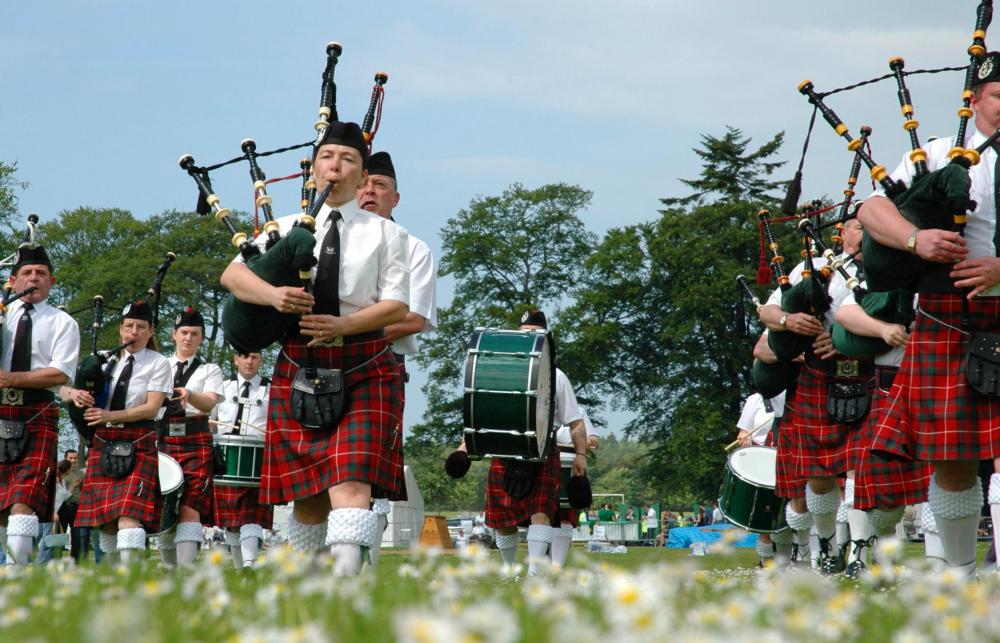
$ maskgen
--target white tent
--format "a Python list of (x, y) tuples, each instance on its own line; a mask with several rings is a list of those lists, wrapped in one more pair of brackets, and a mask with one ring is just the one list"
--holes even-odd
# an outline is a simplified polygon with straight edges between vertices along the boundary
[(408, 500), (392, 502), (390, 512), (387, 517), (388, 525), (383, 534), (382, 547), (407, 547), (418, 542), (424, 519), (424, 501), (410, 466), (406, 465), (404, 469), (404, 474)]

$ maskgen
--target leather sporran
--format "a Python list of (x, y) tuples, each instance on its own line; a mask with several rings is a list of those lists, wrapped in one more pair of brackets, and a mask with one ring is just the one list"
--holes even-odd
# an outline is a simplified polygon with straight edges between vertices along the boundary
[(866, 416), (869, 410), (871, 393), (866, 382), (862, 381), (834, 381), (827, 384), (827, 413), (829, 418), (837, 422), (847, 424), (858, 422)]
[(343, 381), (343, 372), (339, 369), (315, 369), (315, 377), (307, 377), (307, 367), (299, 367), (293, 381), (289, 403), (292, 416), (302, 425), (308, 428), (330, 430), (338, 425), (347, 408), (347, 393)]
[(28, 440), (28, 431), (24, 422), (13, 421), (9, 420), (0, 420), (0, 463), (12, 463), (21, 459), (27, 450)]
[(967, 351), (965, 369), (966, 377), (971, 388), (980, 394), (992, 397), (1000, 397), (1000, 333), (976, 330), (970, 334)]
[(101, 470), (103, 474), (111, 478), (120, 479), (129, 475), (135, 466), (136, 458), (136, 451), (135, 444), (130, 441), (106, 441), (103, 446), (100, 459)]
[(525, 497), (531, 492), (541, 468), (541, 463), (525, 462), (518, 460), (504, 461), (504, 469), (503, 486), (508, 495), (515, 499)]

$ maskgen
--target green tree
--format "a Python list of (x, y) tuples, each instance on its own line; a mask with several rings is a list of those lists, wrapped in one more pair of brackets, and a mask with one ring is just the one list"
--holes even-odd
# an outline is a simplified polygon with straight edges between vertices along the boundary
[(16, 180), (17, 162), (7, 163), (0, 161), (0, 227), (10, 227), (18, 210), (18, 191), (28, 188), (28, 182)]

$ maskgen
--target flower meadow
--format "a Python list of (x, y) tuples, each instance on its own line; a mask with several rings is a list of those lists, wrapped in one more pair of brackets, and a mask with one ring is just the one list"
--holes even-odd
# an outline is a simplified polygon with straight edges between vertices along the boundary
[[(357, 642), (396, 641), (422, 643), (442, 641), (512, 643), (522, 641), (627, 642), (634, 641), (806, 641), (810, 643), (858, 641), (926, 642), (933, 641), (1000, 641), (1000, 580), (992, 571), (971, 579), (928, 567), (920, 557), (904, 558), (905, 546), (889, 539), (878, 546), (873, 563), (858, 580), (823, 576), (810, 570), (746, 567), (704, 570), (690, 557), (625, 569), (614, 565), (612, 557), (574, 552), (569, 566), (526, 579), (523, 568), (502, 568), (498, 554), (472, 545), (451, 556), (432, 549), (383, 556), (377, 572), (346, 579), (333, 578), (327, 560), (313, 559), (285, 547), (271, 548), (253, 573), (236, 573), (223, 549), (205, 550), (194, 568), (165, 573), (153, 558), (131, 567), (80, 565), (63, 558), (44, 568), (0, 567), (0, 641), (108, 641)], [(720, 563), (726, 552), (713, 554)]]

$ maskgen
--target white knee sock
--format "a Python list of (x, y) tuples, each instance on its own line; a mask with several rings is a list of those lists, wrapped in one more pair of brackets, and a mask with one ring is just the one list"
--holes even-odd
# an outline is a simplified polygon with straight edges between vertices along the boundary
[(239, 534), (227, 528), (224, 532), (224, 541), (231, 554), (232, 561), (234, 569), (239, 570), (243, 568), (243, 561), (242, 554), (239, 543)]
[(875, 535), (880, 538), (890, 537), (894, 535), (896, 530), (896, 526), (902, 518), (904, 511), (904, 506), (900, 506), (887, 509), (877, 508), (869, 511), (869, 517), (873, 527)]
[(551, 545), (551, 558), (553, 564), (561, 566), (565, 565), (571, 545), (573, 529), (572, 525), (568, 524), (563, 524), (557, 529), (553, 527), (553, 535)]
[(800, 562), (804, 560), (809, 556), (811, 551), (810, 542), (810, 530), (813, 525), (813, 517), (811, 513), (807, 512), (800, 513), (794, 510), (790, 502), (786, 507), (786, 520), (789, 527), (794, 534), (793, 542), (795, 543), (797, 552), (796, 562)]
[(869, 516), (868, 512), (851, 508), (848, 511), (848, 517), (850, 526), (851, 542), (849, 549), (848, 562), (854, 562), (860, 558), (867, 566), (867, 551), (870, 547), (860, 545), (862, 541), (867, 543), (874, 533), (874, 529)]
[(175, 544), (176, 530), (176, 525), (168, 530), (157, 535), (157, 547), (159, 551), (161, 559), (167, 568), (171, 569), (175, 567), (177, 562), (176, 543)]
[(762, 564), (766, 564), (767, 562), (775, 557), (775, 548), (773, 543), (764, 541), (758, 536), (755, 546), (756, 552), (759, 557)]
[(124, 564), (130, 564), (139, 561), (146, 546), (146, 534), (145, 529), (141, 528), (131, 528), (119, 529), (117, 535), (116, 544), (117, 548), (121, 555), (121, 562)]
[(547, 525), (529, 525), (527, 536), (528, 552), (528, 575), (534, 575), (540, 572), (544, 566), (548, 565), (551, 561), (548, 555), (548, 551), (553, 539), (553, 530), (551, 526)]
[(358, 508), (338, 508), (331, 511), (328, 518), (326, 541), (334, 558), (334, 576), (358, 575), (362, 566), (362, 547), (369, 548), (374, 540), (378, 525), (378, 516), (371, 510)]
[[(994, 546), (996, 551), (1000, 552), (1000, 473), (994, 473), (991, 475), (988, 492), (988, 500), (993, 527), (993, 532)], [(996, 567), (1000, 572), (1000, 563)], [(1000, 559), (1000, 553), (997, 558)]]
[(809, 543), (810, 565), (813, 569), (817, 569), (819, 566), (819, 559), (821, 551), (820, 539), (818, 535), (816, 526), (814, 524), (809, 533)]
[(378, 524), (376, 530), (376, 537), (368, 553), (370, 564), (374, 569), (377, 565), (381, 550), (383, 536), (388, 524), (387, 513), (382, 513), (373, 508), (378, 518)]
[(191, 565), (194, 563), (197, 553), (204, 538), (204, 530), (200, 522), (182, 522), (177, 524), (177, 529), (175, 538), (177, 554), (177, 562), (181, 565)]
[(930, 564), (935, 567), (942, 567), (947, 565), (943, 548), (934, 515), (929, 503), (923, 503), (920, 513), (919, 518), (922, 530), (924, 534), (925, 552), (925, 557)]
[(794, 538), (794, 532), (789, 529), (784, 529), (771, 535), (771, 539), (774, 545), (775, 553), (775, 563), (780, 566), (786, 565), (790, 562), (791, 554), (791, 545)]
[(932, 476), (928, 493), (928, 502), (934, 515), (946, 561), (948, 565), (968, 573), (974, 573), (976, 562), (976, 545), (980, 513), (983, 502), (982, 488), (977, 478), (972, 487), (959, 491), (948, 491), (941, 488)]
[(497, 533), (495, 537), (495, 543), (501, 555), (502, 560), (505, 565), (511, 566), (516, 563), (517, 548), (519, 543), (519, 535), (516, 530), (513, 534), (503, 534)]
[(34, 540), (39, 534), (39, 522), (38, 517), (32, 514), (11, 514), (8, 519), (7, 540), (9, 551), (16, 565), (27, 565), (33, 550)]
[(806, 490), (806, 501), (808, 509), (812, 514), (819, 538), (829, 541), (834, 537), (836, 530), (836, 514), (840, 504), (840, 498), (839, 491), (835, 488), (821, 494), (815, 493), (808, 484)]
[(101, 549), (104, 553), (104, 560), (109, 565), (116, 565), (120, 560), (117, 547), (117, 533), (107, 534), (103, 530), (99, 532), (99, 541)]
[(324, 547), (327, 533), (327, 522), (312, 524), (301, 523), (295, 518), (294, 513), (289, 515), (288, 524), (288, 543), (295, 550), (307, 553), (315, 553)]
[(259, 553), (259, 544), (261, 539), (263, 539), (263, 528), (258, 524), (253, 523), (240, 526), (239, 541), (239, 549), (241, 553), (241, 564), (243, 568), (253, 568)]

